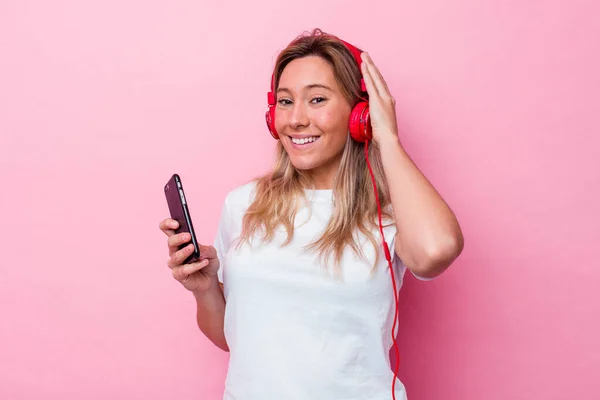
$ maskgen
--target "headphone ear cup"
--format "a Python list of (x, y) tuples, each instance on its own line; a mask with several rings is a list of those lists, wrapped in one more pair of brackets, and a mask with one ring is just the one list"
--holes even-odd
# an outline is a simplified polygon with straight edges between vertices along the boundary
[(370, 122), (369, 106), (367, 101), (360, 101), (352, 110), (349, 120), (349, 129), (351, 137), (358, 142), (364, 142), (372, 139), (372, 130)]
[(269, 109), (266, 113), (265, 116), (268, 129), (273, 138), (277, 140), (279, 139), (279, 136), (275, 128), (275, 107), (269, 107)]

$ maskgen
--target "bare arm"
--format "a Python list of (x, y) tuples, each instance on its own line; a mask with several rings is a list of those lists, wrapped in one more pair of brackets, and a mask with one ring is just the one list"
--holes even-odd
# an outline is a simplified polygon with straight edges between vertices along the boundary
[(212, 341), (215, 345), (225, 351), (229, 351), (229, 349), (224, 334), (224, 324), (225, 302), (223, 294), (223, 287), (221, 283), (215, 280), (208, 290), (193, 293), (197, 303), (197, 315), (196, 317), (198, 326), (208, 339)]
[(460, 254), (464, 245), (462, 233), (454, 213), (423, 174), (419, 170), (402, 147), (395, 135), (391, 135), (380, 138), (380, 151), (396, 219), (397, 235), (395, 242), (395, 251), (403, 261), (416, 275), (428, 278), (441, 274)]
[(363, 53), (361, 67), (368, 92), (373, 138), (379, 146), (383, 167), (388, 183), (392, 205), (396, 219), (397, 234), (395, 242), (395, 251), (409, 269), (417, 275), (427, 278), (434, 277), (442, 273), (461, 254), (464, 244), (464, 240), (458, 221), (450, 208), (427, 179), (416, 166), (403, 148), (398, 137), (398, 128), (396, 119), (395, 102), (383, 77), (368, 54)]
[[(175, 219), (167, 218), (160, 222), (159, 227), (168, 237), (167, 242), (169, 253), (168, 267), (172, 270), (172, 277), (182, 284), (185, 288), (193, 293), (197, 304), (197, 313), (196, 317), (198, 326), (203, 333), (217, 346), (225, 351), (229, 351), (225, 338), (224, 331), (225, 299), (222, 285), (218, 279), (218, 271), (220, 264), (216, 250), (213, 246), (207, 246), (199, 245), (201, 259), (195, 262), (187, 264), (182, 263), (193, 253), (194, 245), (190, 242), (191, 238), (190, 234), (186, 232), (175, 234), (175, 230), (179, 225)], [(188, 245), (180, 249), (183, 244)]]

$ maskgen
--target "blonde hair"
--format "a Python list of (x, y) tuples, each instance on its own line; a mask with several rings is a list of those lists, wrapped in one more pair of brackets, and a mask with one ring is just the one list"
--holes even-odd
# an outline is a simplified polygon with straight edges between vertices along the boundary
[[(366, 162), (364, 144), (356, 141), (348, 134), (338, 171), (333, 186), (334, 207), (332, 216), (320, 237), (308, 246), (309, 250), (317, 251), (322, 258), (335, 257), (335, 272), (339, 273), (339, 265), (344, 249), (349, 245), (358, 256), (365, 258), (357, 242), (354, 233), (358, 231), (364, 234), (377, 249), (380, 240), (372, 232), (372, 227), (378, 227), (377, 205), (372, 181)], [(256, 184), (253, 201), (244, 215), (241, 235), (238, 239), (238, 245), (249, 242), (256, 232), (263, 229), (262, 240), (271, 241), (277, 226), (281, 225), (287, 230), (287, 240), (283, 243), (284, 247), (291, 241), (294, 229), (294, 222), (301, 199), (306, 199), (305, 189), (312, 187), (311, 172), (296, 169), (292, 164), (289, 157), (282, 144), (278, 141), (276, 149), (276, 161), (271, 171), (253, 180)], [(331, 65), (336, 79), (346, 100), (353, 106), (359, 101), (361, 72), (353, 56), (344, 44), (337, 38), (323, 33), (319, 28), (310, 33), (301, 35), (293, 41), (279, 54), (274, 68), (275, 90), (277, 89), (280, 75), (288, 63), (295, 59), (312, 55), (320, 56)], [(369, 159), (378, 190), (378, 194), (383, 218), (394, 220), (389, 209), (390, 201), (386, 180), (377, 144), (371, 140), (368, 149)], [(379, 252), (376, 251), (377, 257), (374, 265), (378, 262)]]

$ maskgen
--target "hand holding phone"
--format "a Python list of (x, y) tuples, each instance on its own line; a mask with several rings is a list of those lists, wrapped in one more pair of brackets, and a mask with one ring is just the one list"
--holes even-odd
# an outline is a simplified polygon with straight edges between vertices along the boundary
[(161, 221), (159, 227), (168, 237), (169, 258), (167, 265), (172, 271), (173, 277), (187, 289), (193, 292), (203, 292), (213, 287), (218, 280), (217, 273), (220, 264), (215, 248), (211, 246), (203, 246), (197, 241), (180, 177), (175, 173), (165, 186), (164, 189), (171, 216)]

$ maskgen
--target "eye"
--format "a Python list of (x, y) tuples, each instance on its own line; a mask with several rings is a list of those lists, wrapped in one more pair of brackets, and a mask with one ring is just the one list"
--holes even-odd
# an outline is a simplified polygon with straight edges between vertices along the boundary
[(322, 102), (326, 100), (324, 97), (315, 97), (317, 98), (313, 98), (312, 101), (313, 103), (317, 103), (317, 104)]
[(278, 100), (278, 103), (282, 105), (287, 105), (291, 104), (291, 101), (287, 99), (282, 99)]

